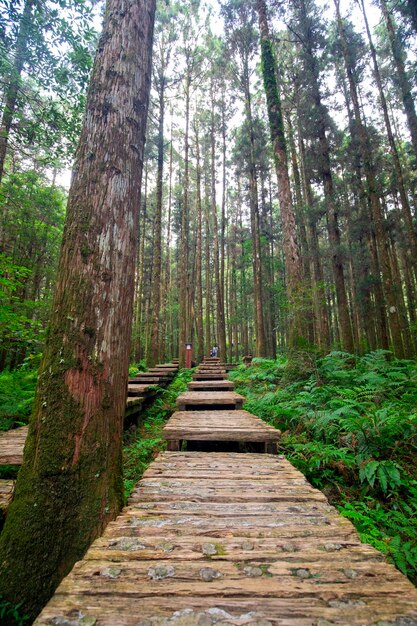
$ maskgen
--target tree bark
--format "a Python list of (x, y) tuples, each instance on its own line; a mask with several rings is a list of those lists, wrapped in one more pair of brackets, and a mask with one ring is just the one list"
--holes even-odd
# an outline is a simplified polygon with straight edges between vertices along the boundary
[(35, 616), (52, 594), (56, 586), (119, 510), (124, 502), (121, 463), (122, 424), (125, 407), (132, 315), (140, 185), (150, 80), (150, 65), (155, 4), (154, 0), (108, 0), (103, 27), (88, 95), (86, 112), (73, 174), (61, 257), (49, 331), (21, 470), (17, 482), (15, 494), (0, 541), (0, 587), (3, 597), (13, 603), (23, 601), (23, 611)]

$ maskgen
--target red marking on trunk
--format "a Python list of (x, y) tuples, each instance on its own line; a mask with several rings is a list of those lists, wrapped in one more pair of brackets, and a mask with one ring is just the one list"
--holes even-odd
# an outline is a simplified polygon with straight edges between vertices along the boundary
[(82, 408), (84, 412), (84, 416), (80, 432), (74, 436), (75, 446), (72, 461), (72, 465), (76, 464), (80, 458), (81, 448), (83, 437), (86, 430), (92, 417), (101, 407), (103, 392), (100, 382), (87, 368), (83, 369), (74, 369), (68, 370), (65, 374), (65, 382), (70, 393), (74, 399)]

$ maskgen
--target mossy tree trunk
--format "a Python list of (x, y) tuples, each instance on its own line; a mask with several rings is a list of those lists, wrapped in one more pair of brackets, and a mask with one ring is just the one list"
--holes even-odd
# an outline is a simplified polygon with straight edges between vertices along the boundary
[(122, 423), (125, 404), (133, 303), (135, 254), (144, 139), (150, 80), (150, 64), (155, 0), (107, 0), (103, 32), (99, 44), (87, 101), (87, 108), (74, 169), (55, 297), (23, 463), (17, 482), (15, 494), (0, 541), (0, 593), (12, 603), (23, 602), (23, 610), (35, 616), (50, 597), (57, 585), (109, 521), (115, 517), (123, 503), (121, 456)]
[(307, 343), (306, 309), (303, 300), (305, 292), (303, 277), (303, 270), (297, 238), (295, 216), (291, 194), (291, 188), (288, 170), (288, 159), (280, 96), (277, 81), (276, 62), (270, 37), (265, 0), (257, 0), (257, 8), (261, 40), (261, 56), (263, 80), (266, 95), (271, 138), (273, 149), (275, 166), (278, 182), (278, 193), (281, 215), (283, 235), (283, 242), (289, 309), (289, 319), (288, 346), (291, 352), (296, 350)]

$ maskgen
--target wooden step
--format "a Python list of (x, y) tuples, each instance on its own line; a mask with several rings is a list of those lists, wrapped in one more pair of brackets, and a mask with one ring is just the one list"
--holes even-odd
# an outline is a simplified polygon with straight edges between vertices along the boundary
[(144, 384), (148, 383), (151, 384), (151, 383), (164, 385), (171, 382), (172, 378), (164, 375), (148, 374), (144, 374), (130, 380), (129, 382), (134, 382), (140, 384)]
[(128, 385), (128, 396), (142, 396), (148, 398), (156, 394), (157, 390), (157, 385), (156, 385), (130, 383)]
[(214, 391), (233, 390), (235, 386), (233, 382), (228, 380), (211, 380), (207, 381), (193, 381), (188, 383), (188, 388), (192, 391)]
[(193, 380), (218, 380), (227, 379), (227, 374), (225, 373), (202, 372), (197, 371), (192, 376)]
[(19, 428), (3, 432), (0, 432), (0, 465), (21, 465), (23, 457), (23, 449), (29, 427), (25, 426)]
[(242, 408), (245, 398), (241, 395), (232, 391), (186, 391), (178, 396), (176, 400), (177, 407), (181, 411), (187, 410), (187, 408), (192, 407), (198, 408), (198, 406), (202, 405), (206, 407), (209, 405), (215, 409), (219, 404), (222, 408), (227, 406), (237, 410)]
[(122, 513), (91, 546), (84, 557), (61, 583), (54, 596), (35, 621), (35, 626), (50, 626), (54, 624), (89, 624), (99, 626), (210, 626), (230, 624), (237, 626), (358, 626), (383, 624), (411, 626), (417, 623), (417, 590), (393, 565), (385, 563), (382, 555), (369, 546), (362, 544), (352, 524), (331, 507), (322, 493), (312, 487), (297, 470), (281, 457), (255, 454), (166, 453), (159, 455), (147, 470)]
[(10, 479), (0, 479), (0, 523), (2, 526), (9, 505), (11, 501), (14, 489), (15, 481)]
[(244, 410), (213, 410), (211, 411), (178, 411), (171, 416), (163, 430), (163, 436), (168, 442), (168, 449), (175, 451), (181, 449), (181, 441), (196, 441), (261, 443), (265, 444), (265, 451), (272, 453), (276, 452), (276, 445), (280, 436), (280, 432), (257, 417)]

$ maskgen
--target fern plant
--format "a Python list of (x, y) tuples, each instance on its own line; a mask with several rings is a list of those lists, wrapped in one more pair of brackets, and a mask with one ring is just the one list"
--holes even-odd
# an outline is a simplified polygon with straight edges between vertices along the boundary
[[(415, 361), (393, 359), (387, 351), (378, 350), (360, 357), (336, 351), (319, 360), (308, 377), (286, 384), (275, 374), (276, 366), (269, 360), (257, 360), (251, 368), (243, 368), (232, 374), (247, 400), (245, 408), (282, 430), (281, 449), (289, 460), (301, 470), (314, 485), (325, 490), (344, 514), (355, 523), (363, 539), (379, 549), (413, 580), (417, 582), (417, 492), (415, 478), (415, 460), (417, 453), (417, 365)], [(275, 375), (276, 383), (270, 382)], [(282, 369), (282, 358), (278, 364)]]

